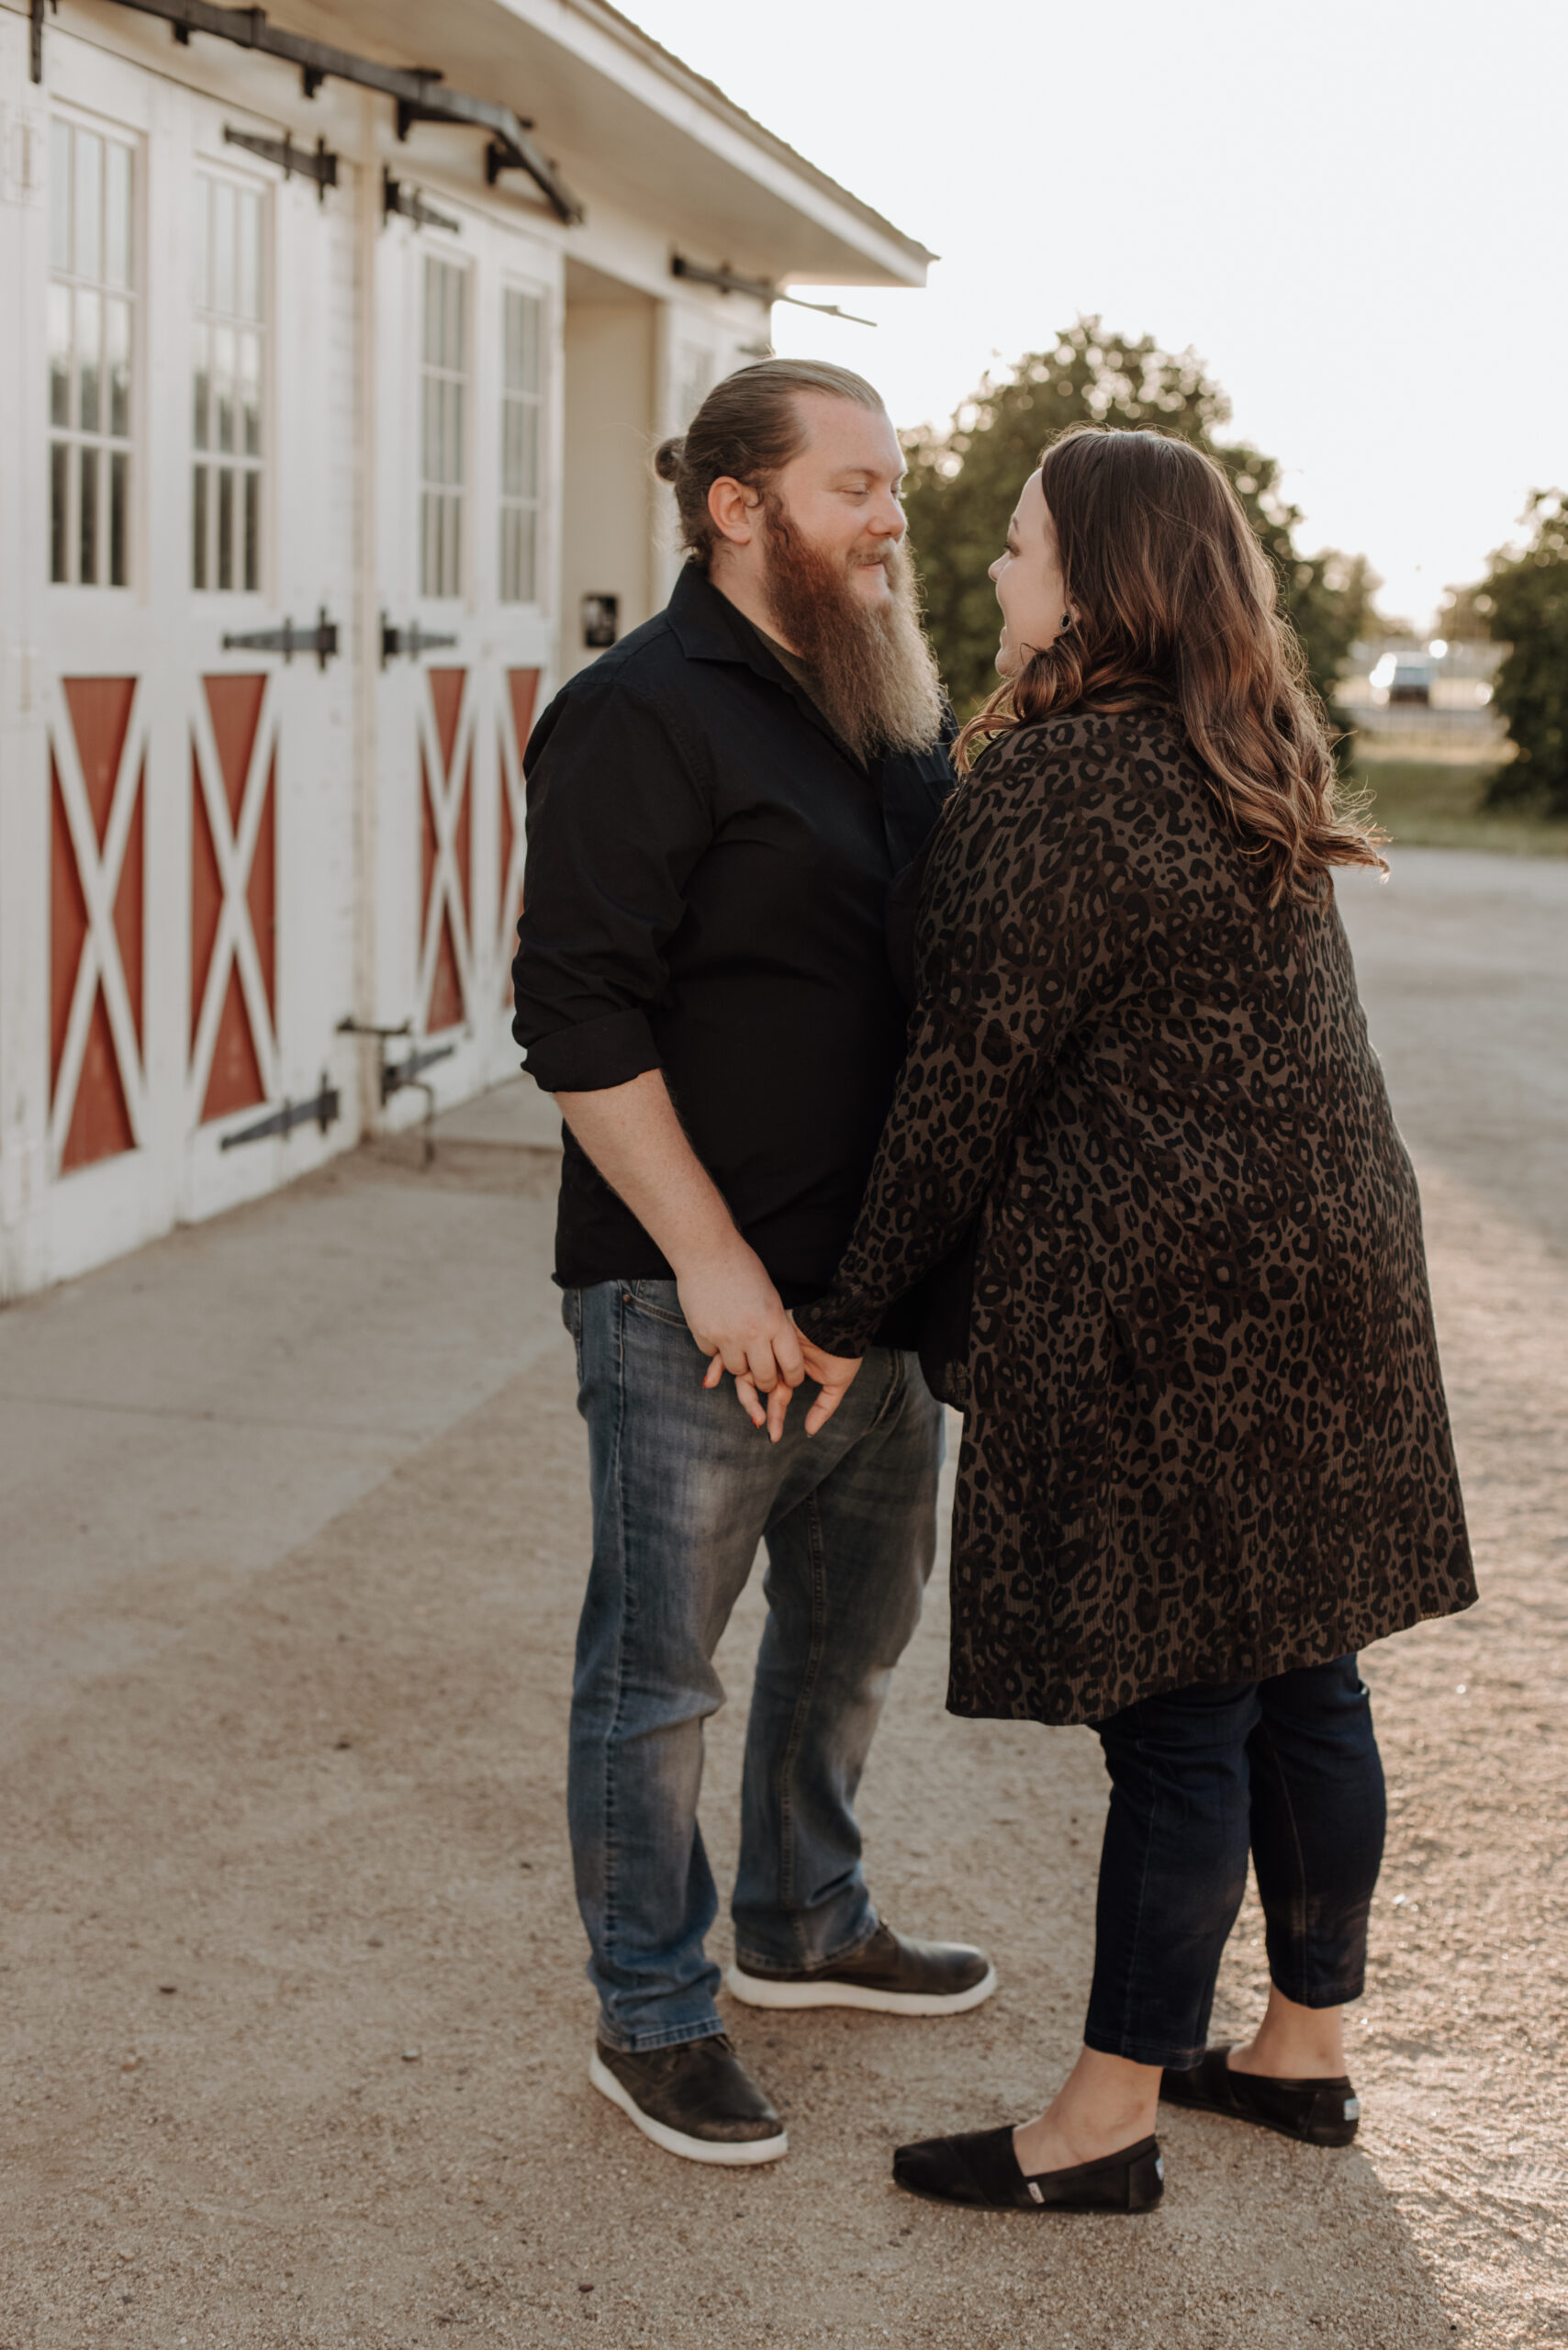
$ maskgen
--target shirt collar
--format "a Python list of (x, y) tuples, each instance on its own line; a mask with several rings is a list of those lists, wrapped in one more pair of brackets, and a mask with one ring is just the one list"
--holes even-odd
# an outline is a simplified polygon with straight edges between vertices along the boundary
[(852, 763), (866, 772), (865, 763), (844, 743), (816, 702), (777, 657), (757, 628), (716, 588), (696, 562), (687, 561), (678, 579), (666, 611), (668, 622), (687, 658), (742, 664), (790, 694), (805, 717)]
[(745, 663), (771, 677), (788, 682), (787, 675), (746, 619), (711, 582), (697, 562), (687, 561), (679, 574), (666, 611), (668, 622), (688, 658)]

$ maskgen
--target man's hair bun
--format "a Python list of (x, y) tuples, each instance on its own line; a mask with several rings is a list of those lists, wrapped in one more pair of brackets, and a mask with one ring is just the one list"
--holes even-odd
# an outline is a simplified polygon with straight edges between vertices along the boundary
[(683, 437), (669, 438), (658, 447), (653, 464), (658, 479), (674, 486), (681, 541), (689, 554), (706, 567), (719, 533), (707, 506), (711, 485), (727, 476), (760, 496), (777, 474), (806, 447), (810, 422), (801, 407), (802, 395), (844, 399), (879, 414), (885, 413), (879, 395), (863, 378), (827, 362), (776, 358), (756, 363), (722, 379), (707, 394)]

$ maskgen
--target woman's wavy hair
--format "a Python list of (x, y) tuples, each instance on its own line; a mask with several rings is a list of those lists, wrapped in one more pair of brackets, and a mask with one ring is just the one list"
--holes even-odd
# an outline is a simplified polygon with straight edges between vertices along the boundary
[(969, 766), (971, 745), (1072, 711), (1119, 711), (1155, 701), (1177, 712), (1222, 809), (1270, 872), (1269, 901), (1320, 900), (1334, 865), (1386, 866), (1377, 845), (1385, 836), (1337, 800), (1337, 778), (1325, 711), (1308, 682), (1299, 643), (1278, 603), (1275, 576), (1221, 466), (1191, 444), (1151, 431), (1079, 425), (1068, 429), (1043, 453), (1040, 483), (1056, 528), (1072, 622), (1048, 647), (1032, 654), (960, 732), (956, 748), (960, 768)]

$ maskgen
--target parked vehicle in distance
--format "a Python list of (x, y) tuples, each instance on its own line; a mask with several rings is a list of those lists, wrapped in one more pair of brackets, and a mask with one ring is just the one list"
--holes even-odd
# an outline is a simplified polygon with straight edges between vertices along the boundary
[(1425, 652), (1402, 650), (1385, 653), (1370, 674), (1375, 700), (1390, 704), (1409, 704), (1430, 707), (1432, 683), (1436, 664), (1430, 655)]

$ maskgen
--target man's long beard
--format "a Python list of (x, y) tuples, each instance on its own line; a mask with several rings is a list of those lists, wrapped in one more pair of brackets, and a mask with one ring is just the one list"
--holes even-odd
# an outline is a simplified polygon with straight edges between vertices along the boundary
[(768, 492), (764, 502), (767, 534), (767, 598), (781, 639), (793, 646), (809, 673), (819, 705), (841, 737), (863, 760), (881, 751), (908, 752), (927, 748), (937, 740), (942, 722), (942, 697), (935, 658), (921, 627), (913, 574), (900, 546), (890, 541), (870, 559), (883, 565), (891, 599), (873, 606), (863, 599), (852, 581), (857, 561), (830, 555), (792, 528), (778, 495)]

